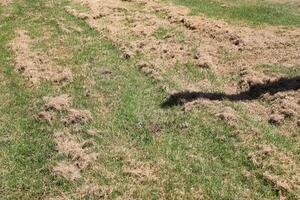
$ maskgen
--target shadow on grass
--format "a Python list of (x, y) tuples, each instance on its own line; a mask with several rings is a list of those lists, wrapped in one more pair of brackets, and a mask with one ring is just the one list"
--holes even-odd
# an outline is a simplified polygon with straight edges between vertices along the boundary
[(222, 101), (224, 100), (235, 101), (256, 100), (264, 94), (268, 93), (271, 95), (281, 92), (292, 90), (296, 90), (300, 89), (300, 76), (297, 76), (293, 78), (281, 78), (276, 81), (264, 84), (259, 84), (252, 87), (249, 90), (241, 92), (237, 94), (213, 93), (197, 92), (185, 91), (176, 93), (169, 96), (161, 105), (162, 108), (166, 108), (180, 105), (184, 105), (186, 103), (191, 102), (198, 99), (204, 99)]

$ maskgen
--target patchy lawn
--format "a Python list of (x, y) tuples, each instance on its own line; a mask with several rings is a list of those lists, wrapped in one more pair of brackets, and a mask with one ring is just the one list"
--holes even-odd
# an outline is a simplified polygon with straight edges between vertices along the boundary
[[(294, 1), (284, 4), (271, 1), (255, 4), (251, 1), (173, 1), (193, 9), (191, 14), (188, 9), (154, 1), (89, 0), (55, 1), (16, 0), (12, 1), (0, 1), (0, 149), (1, 195), (3, 199), (277, 199), (281, 198), (296, 199), (300, 198), (300, 159), (299, 155), (300, 109), (299, 95), (300, 59), (299, 16)], [(197, 15), (201, 13), (230, 21), (248, 22), (252, 24), (265, 24), (264, 28), (246, 26)], [(268, 24), (289, 26), (269, 27)]]
[(191, 15), (203, 14), (207, 15), (211, 17), (215, 17), (229, 21), (236, 21), (234, 22), (243, 21), (255, 25), (261, 25), (265, 24), (276, 25), (287, 25), (300, 26), (300, 5), (299, 1), (293, 0), (280, 1), (276, 0), (235, 0), (168, 0), (182, 6), (186, 6), (191, 8)]

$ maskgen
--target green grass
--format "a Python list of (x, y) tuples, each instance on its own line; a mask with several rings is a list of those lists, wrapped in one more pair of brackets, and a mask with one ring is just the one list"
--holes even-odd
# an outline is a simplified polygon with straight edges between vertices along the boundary
[(288, 67), (273, 65), (261, 65), (256, 67), (258, 71), (264, 72), (263, 73), (268, 75), (277, 74), (283, 75), (283, 76), (292, 78), (293, 77), (298, 76), (300, 75), (300, 71), (299, 66), (292, 67)]
[(218, 0), (220, 1), (212, 0), (168, 0), (168, 1), (191, 8), (191, 14), (194, 15), (200, 14), (204, 14), (208, 16), (213, 17), (224, 19), (228, 21), (234, 21), (236, 22), (241, 21), (246, 22), (252, 25), (260, 25), (264, 24), (275, 25), (283, 25), (300, 26), (300, 18), (299, 11), (290, 4), (278, 3), (271, 3), (267, 1), (230, 0)]
[[(240, 124), (241, 128), (250, 127), (259, 127), (264, 137), (253, 140), (253, 146), (243, 146), (234, 132), (234, 128), (228, 126), (205, 108), (185, 113), (180, 106), (162, 110), (160, 105), (168, 95), (156, 86), (156, 82), (142, 74), (133, 65), (137, 61), (124, 59), (119, 49), (106, 40), (97, 32), (88, 27), (86, 23), (66, 14), (63, 8), (71, 3), (67, 1), (54, 2), (50, 7), (45, 5), (46, 1), (17, 1), (11, 5), (9, 10), (0, 9), (0, 102), (0, 164), (1, 184), (0, 188), (2, 199), (39, 199), (51, 196), (58, 196), (62, 193), (76, 193), (76, 188), (82, 184), (83, 180), (73, 182), (53, 174), (50, 167), (63, 158), (57, 154), (52, 136), (53, 131), (63, 127), (58, 121), (51, 127), (44, 123), (35, 121), (34, 117), (42, 108), (42, 97), (68, 93), (74, 98), (74, 107), (88, 109), (93, 113), (94, 119), (92, 123), (83, 127), (83, 139), (94, 139), (100, 158), (93, 166), (83, 170), (83, 177), (93, 182), (112, 189), (109, 198), (114, 199), (122, 196), (129, 192), (130, 196), (137, 199), (194, 199), (202, 195), (205, 199), (239, 199), (243, 197), (249, 199), (277, 199), (278, 195), (273, 186), (256, 176), (246, 179), (243, 175), (243, 170), (257, 170), (246, 157), (256, 144), (267, 142), (274, 143), (282, 149), (298, 154), (296, 141), (289, 139), (285, 136), (279, 137), (275, 134), (275, 128), (253, 119)], [(45, 82), (38, 87), (28, 87), (26, 80), (13, 70), (14, 54), (6, 46), (13, 37), (16, 29), (26, 29), (31, 37), (40, 39), (34, 47), (46, 53), (52, 48), (63, 50), (68, 56), (64, 57), (58, 53), (54, 61), (64, 67), (69, 67), (76, 76), (74, 82), (65, 87), (57, 87)], [(217, 80), (214, 74), (206, 70), (198, 69), (191, 65), (185, 66), (177, 65), (175, 69), (177, 73), (194, 81), (201, 79)], [(129, 162), (145, 171), (151, 171), (147, 165), (152, 166), (155, 170), (151, 176), (156, 178), (142, 181), (131, 176), (123, 169), (130, 166)], [(64, 18), (68, 24), (80, 27), (84, 31), (67, 33), (61, 30), (55, 20), (60, 18)], [(85, 134), (90, 128), (98, 130), (99, 134), (93, 137)], [(104, 70), (111, 70), (111, 78), (100, 73)], [(227, 104), (242, 113), (233, 103), (224, 102), (221, 107)], [(43, 37), (44, 30), (49, 30), (49, 37)], [(165, 35), (168, 31), (161, 30), (159, 37)], [(87, 90), (92, 94), (88, 97)], [(228, 56), (224, 51), (224, 57)]]
[(180, 43), (184, 43), (185, 39), (185, 37), (183, 33), (177, 30), (170, 27), (160, 27), (154, 34), (154, 36), (158, 39), (162, 40), (166, 39), (170, 36), (173, 36), (174, 34), (176, 41), (178, 41)]

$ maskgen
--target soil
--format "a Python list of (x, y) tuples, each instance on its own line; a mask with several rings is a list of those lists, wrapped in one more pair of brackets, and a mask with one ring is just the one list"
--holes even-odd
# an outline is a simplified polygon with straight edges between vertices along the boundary
[(72, 25), (66, 24), (64, 19), (63, 18), (58, 20), (57, 19), (57, 23), (59, 27), (63, 32), (68, 33), (75, 32), (80, 33), (84, 31), (80, 28), (80, 27)]
[(284, 121), (284, 116), (279, 114), (272, 114), (269, 119), (269, 123), (279, 125), (283, 123)]
[(90, 136), (96, 136), (98, 132), (99, 133), (100, 132), (96, 129), (89, 129), (88, 131), (87, 129), (87, 134)]

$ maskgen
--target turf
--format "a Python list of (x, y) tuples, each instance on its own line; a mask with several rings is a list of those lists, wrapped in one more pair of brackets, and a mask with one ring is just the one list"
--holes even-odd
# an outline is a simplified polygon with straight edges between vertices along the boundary
[(237, 0), (173, 0), (168, 1), (191, 8), (191, 14), (194, 15), (200, 14), (204, 14), (208, 16), (217, 18), (224, 19), (230, 22), (237, 22), (235, 23), (245, 22), (251, 25), (279, 25), (296, 26), (300, 26), (299, 8), (295, 8), (292, 4), (286, 3), (272, 3), (272, 1), (259, 1)]
[[(83, 180), (73, 182), (52, 173), (51, 168), (54, 163), (62, 159), (57, 153), (52, 136), (53, 130), (62, 128), (57, 122), (51, 128), (45, 123), (37, 122), (34, 117), (38, 111), (42, 109), (41, 97), (67, 93), (73, 96), (75, 106), (91, 110), (94, 117), (93, 123), (85, 126), (83, 138), (91, 138), (86, 132), (90, 129), (97, 129), (100, 134), (92, 137), (101, 156), (94, 167), (83, 170), (84, 177), (112, 189), (109, 198), (116, 199), (129, 191), (134, 199), (195, 199), (201, 197), (208, 199), (278, 199), (278, 192), (269, 184), (256, 175), (248, 179), (243, 175), (245, 170), (253, 170), (258, 174), (262, 173), (246, 157), (256, 144), (268, 142), (299, 156), (297, 142), (289, 137), (276, 135), (276, 128), (249, 117), (245, 111), (230, 102), (225, 103), (246, 117), (239, 126), (245, 128), (253, 126), (257, 127), (262, 131), (263, 137), (253, 141), (253, 146), (242, 146), (233, 129), (204, 109), (185, 113), (179, 106), (164, 110), (160, 105), (168, 95), (156, 86), (155, 82), (133, 67), (135, 60), (124, 59), (119, 49), (82, 21), (67, 14), (63, 6), (72, 5), (69, 1), (50, 2), (42, 0), (18, 0), (6, 8), (0, 7), (0, 140), (0, 165), (1, 181), (0, 192), (3, 199), (41, 199), (66, 193), (74, 193)], [(25, 29), (32, 38), (41, 38), (34, 48), (47, 52), (54, 48), (67, 54), (66, 58), (58, 53), (54, 61), (62, 66), (70, 67), (76, 75), (74, 82), (63, 88), (54, 87), (49, 83), (43, 83), (38, 87), (29, 87), (27, 81), (18, 73), (14, 71), (14, 53), (6, 47), (18, 29)], [(200, 12), (213, 16), (250, 21), (254, 23), (264, 23), (290, 25), (299, 25), (299, 17), (293, 14), (283, 15), (282, 12), (290, 8), (270, 5), (242, 6), (225, 10), (216, 3), (188, 1), (176, 2), (193, 7), (193, 14)], [(143, 181), (132, 179), (124, 169), (129, 163), (138, 166), (143, 170), (154, 171), (149, 180)], [(176, 72), (193, 79), (216, 78), (204, 70), (195, 75), (195, 66), (176, 66)], [(67, 33), (59, 29), (56, 19), (63, 18), (65, 23), (80, 27), (84, 31)], [(104, 70), (111, 71), (112, 77), (105, 77), (100, 73)], [(168, 30), (162, 30), (156, 34), (161, 40)], [(258, 13), (255, 18), (248, 15), (252, 12)], [(87, 91), (92, 94), (87, 96)], [(143, 167), (148, 165), (152, 168)]]

